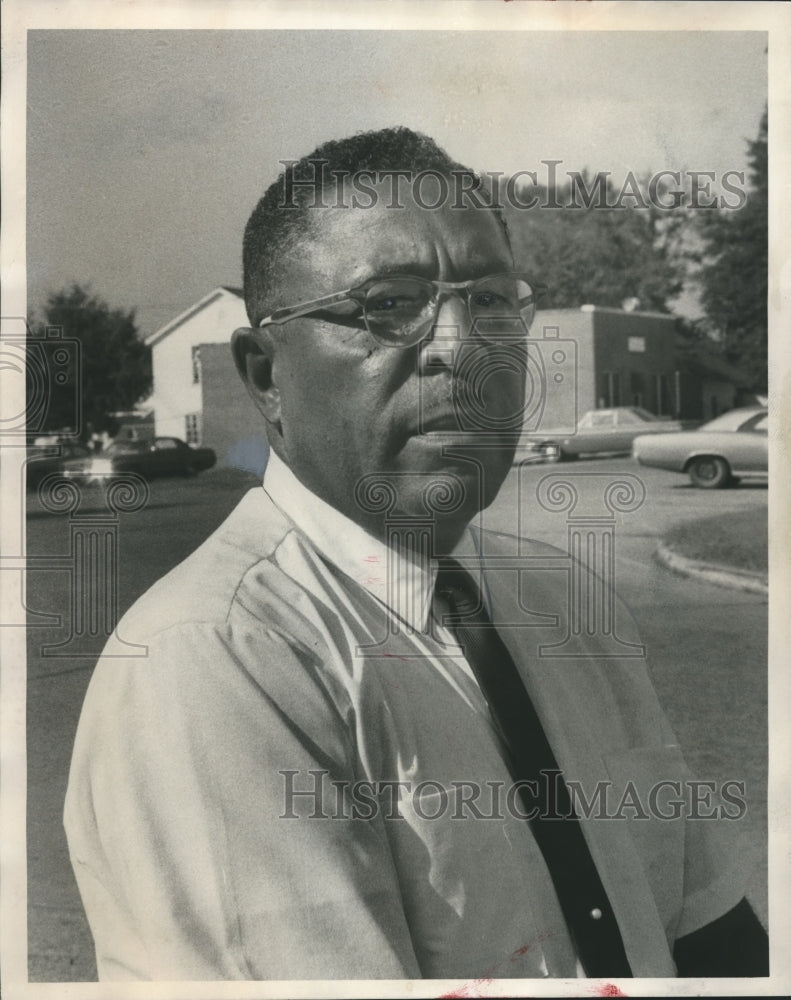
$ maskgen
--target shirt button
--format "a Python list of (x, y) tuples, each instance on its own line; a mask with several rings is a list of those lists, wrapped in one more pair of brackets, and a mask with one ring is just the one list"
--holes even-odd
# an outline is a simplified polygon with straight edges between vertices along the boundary
[(594, 920), (600, 920), (602, 917), (602, 913), (601, 909), (597, 908), (593, 908), (589, 913), (590, 918)]

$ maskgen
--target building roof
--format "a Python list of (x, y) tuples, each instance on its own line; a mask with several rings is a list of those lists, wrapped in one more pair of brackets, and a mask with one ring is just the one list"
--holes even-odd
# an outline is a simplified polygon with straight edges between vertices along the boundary
[(615, 314), (633, 317), (645, 317), (658, 318), (666, 320), (675, 321), (676, 317), (670, 313), (653, 310), (642, 310), (638, 308), (630, 309), (625, 309), (618, 307), (601, 306), (593, 304), (584, 304), (576, 309), (556, 310), (574, 312), (578, 311), (591, 313), (606, 314)]
[(222, 296), (230, 295), (237, 299), (243, 297), (243, 290), (230, 286), (219, 286), (209, 293), (159, 329), (145, 337), (145, 343), (150, 347), (155, 345), (215, 301)]
[(113, 417), (128, 423), (146, 422), (152, 420), (154, 412), (153, 408), (149, 407), (144, 410), (116, 411), (109, 414)]

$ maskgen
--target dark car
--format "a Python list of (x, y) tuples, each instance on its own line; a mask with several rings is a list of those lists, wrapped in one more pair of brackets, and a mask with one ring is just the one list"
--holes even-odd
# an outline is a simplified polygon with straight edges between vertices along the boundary
[(115, 441), (106, 449), (85, 462), (78, 471), (83, 474), (88, 473), (99, 479), (125, 472), (137, 473), (147, 480), (162, 476), (180, 475), (191, 476), (216, 465), (216, 454), (212, 449), (194, 447), (175, 437), (158, 437), (151, 441)]
[(83, 469), (86, 463), (91, 461), (94, 453), (81, 442), (57, 442), (43, 445), (33, 445), (28, 449), (25, 470), (27, 487), (33, 489), (49, 474), (58, 473), (67, 476), (71, 471)]

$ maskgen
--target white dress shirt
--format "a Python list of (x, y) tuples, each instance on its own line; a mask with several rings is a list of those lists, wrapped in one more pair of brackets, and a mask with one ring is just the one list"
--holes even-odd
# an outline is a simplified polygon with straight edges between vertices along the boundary
[[(527, 823), (507, 810), (483, 819), (464, 800), (470, 789), (508, 788), (511, 781), (483, 696), (451, 637), (430, 622), (434, 569), (392, 566), (389, 549), (314, 496), (273, 456), (262, 488), (252, 489), (213, 536), (141, 598), (121, 622), (92, 677), (75, 744), (65, 817), (72, 861), (96, 943), (99, 976), (106, 979), (523, 978), (578, 975), (578, 965), (548, 872)], [(603, 778), (622, 788), (626, 779), (645, 794), (658, 781), (688, 776), (652, 690), (643, 662), (608, 660), (589, 636), (568, 659), (542, 659), (540, 645), (563, 634), (566, 583), (555, 561), (530, 577), (530, 613), (522, 607), (521, 572), (486, 573), (493, 616), (533, 698), (561, 768), (591, 791)], [(636, 976), (673, 976), (672, 941), (728, 911), (743, 895), (742, 863), (726, 853), (720, 825), (690, 822), (591, 819), (582, 824)], [(483, 562), (513, 549), (512, 539), (468, 532), (466, 553), (478, 551)], [(353, 815), (354, 791), (368, 783), (377, 807), (370, 816)], [(146, 656), (132, 656), (124, 643), (145, 643)]]

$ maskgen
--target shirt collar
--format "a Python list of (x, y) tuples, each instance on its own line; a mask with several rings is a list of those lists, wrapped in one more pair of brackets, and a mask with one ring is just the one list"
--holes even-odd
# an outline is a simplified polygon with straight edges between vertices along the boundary
[(437, 567), (433, 561), (425, 567), (399, 557), (390, 547), (328, 504), (307, 488), (274, 452), (270, 451), (263, 482), (264, 489), (273, 501), (309, 540), (321, 554), (418, 632), (428, 631)]

